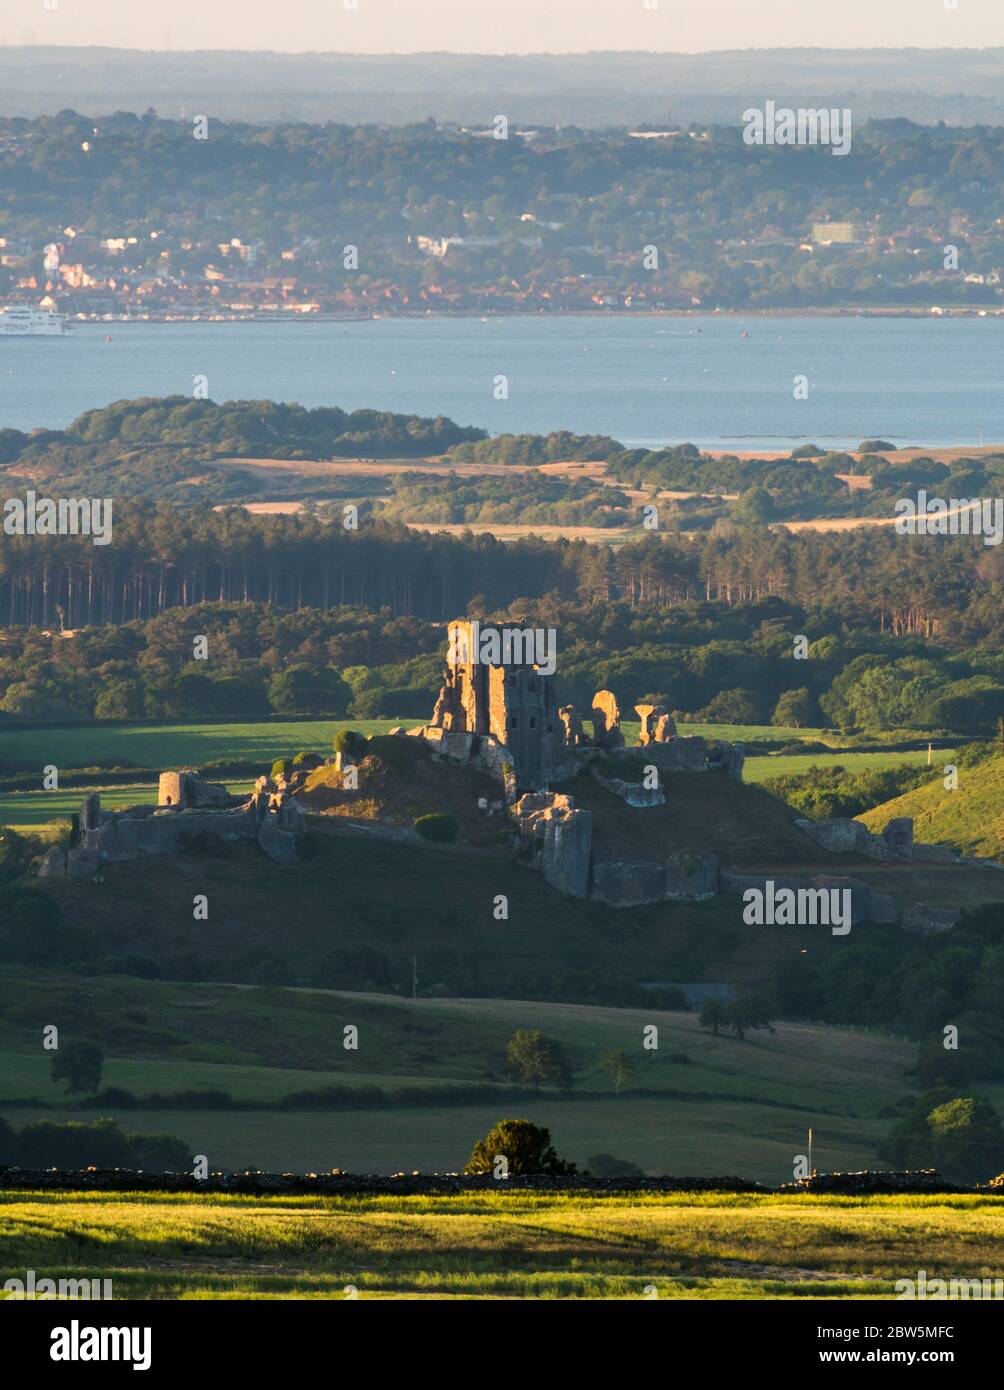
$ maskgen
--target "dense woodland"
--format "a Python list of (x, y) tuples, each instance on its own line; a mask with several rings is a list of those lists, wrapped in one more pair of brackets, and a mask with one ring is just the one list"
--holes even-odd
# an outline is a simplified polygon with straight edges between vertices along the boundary
[[(724, 722), (990, 733), (1004, 710), (1004, 549), (967, 536), (897, 536), (890, 527), (833, 533), (772, 529), (773, 487), (802, 476), (808, 498), (850, 459), (804, 447), (780, 464), (703, 457), (692, 445), (654, 452), (624, 450), (613, 440), (560, 435), (488, 438), (447, 421), (241, 401), (226, 406), (173, 398), (128, 402), (85, 414), (64, 433), (0, 434), (7, 478), (61, 496), (59, 468), (90, 450), (109, 450), (104, 488), (75, 493), (114, 497), (113, 543), (96, 546), (88, 536), (0, 535), (0, 715), (30, 719), (261, 716), (272, 712), (420, 718), (428, 712), (438, 684), (443, 623), (461, 613), (525, 615), (558, 630), (563, 694), (584, 707), (598, 685), (615, 686), (628, 704), (652, 695), (682, 715)], [(156, 488), (143, 449), (188, 468), (187, 451), (304, 454), (455, 449), (461, 460), (502, 464), (502, 476), (433, 478), (420, 472), (396, 475), (382, 516), (364, 500), (354, 530), (337, 502), (292, 517), (148, 500)], [(498, 520), (543, 523), (556, 515), (607, 527), (638, 517), (637, 502), (619, 488), (513, 471), (508, 466), (580, 452), (603, 456), (616, 477), (651, 494), (666, 483), (742, 488), (726, 519), (708, 509), (705, 529), (686, 526), (660, 501), (659, 528), (618, 548), (529, 538), (505, 545), (489, 535), (416, 532), (404, 522)], [(895, 484), (972, 495), (995, 488), (999, 460), (989, 458), (946, 467), (923, 459), (895, 471)], [(864, 464), (879, 483), (890, 479), (881, 441), (870, 441)], [(192, 664), (192, 636), (213, 634), (213, 661)], [(811, 642), (809, 660), (792, 659), (796, 634)], [(118, 487), (132, 459), (137, 486)], [(147, 478), (147, 500), (129, 498)]]
[[(719, 722), (990, 734), (1004, 712), (1000, 563), (996, 552), (976, 553), (967, 539), (897, 538), (871, 533), (790, 536), (748, 526), (698, 541), (654, 537), (615, 552), (581, 543), (499, 542), (490, 537), (424, 535), (381, 524), (353, 533), (319, 519), (255, 518), (238, 509), (200, 514), (132, 506), (117, 521), (114, 547), (57, 539), (51, 550), (30, 539), (5, 542), (0, 560), (0, 715), (9, 718), (254, 718), (272, 713), (422, 719), (431, 711), (445, 652), (444, 621), (459, 614), (516, 618), (556, 629), (561, 696), (587, 711), (596, 688), (613, 687), (626, 706), (648, 697), (686, 716)], [(209, 637), (208, 660), (193, 660), (196, 635)], [(795, 636), (807, 638), (805, 660), (795, 655)]]
[(622, 600), (632, 607), (671, 608), (700, 601), (740, 605), (776, 598), (801, 607), (821, 609), (852, 628), (939, 637), (954, 646), (1001, 639), (1002, 549), (983, 545), (981, 537), (898, 536), (889, 528), (861, 528), (840, 533), (790, 532), (757, 526), (724, 524), (705, 536), (664, 536), (657, 533), (614, 550), (578, 542), (547, 543), (531, 537), (506, 545), (489, 535), (423, 534), (399, 525), (375, 523), (347, 532), (341, 515), (260, 516), (239, 508), (179, 510), (169, 505), (122, 502), (115, 506), (113, 544), (96, 547), (87, 536), (0, 536), (0, 625), (77, 628), (122, 622), (208, 601), (256, 601), (291, 610), (349, 604), (439, 622), (463, 612), (477, 597), (491, 610), (550, 595), (566, 600)]

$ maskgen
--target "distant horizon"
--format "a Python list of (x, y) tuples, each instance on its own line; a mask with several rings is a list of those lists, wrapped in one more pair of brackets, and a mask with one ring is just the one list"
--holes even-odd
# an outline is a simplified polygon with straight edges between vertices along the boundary
[(561, 56), (605, 52), (690, 55), (776, 49), (826, 49), (838, 35), (847, 51), (867, 49), (961, 49), (1004, 46), (1004, 11), (999, 0), (962, 0), (951, 10), (940, 0), (919, 7), (916, 0), (843, 0), (838, 11), (805, 7), (802, 0), (771, 0), (770, 6), (750, 7), (747, 0), (705, 0), (702, 6), (682, 6), (674, 0), (508, 0), (504, 10), (466, 0), (344, 0), (224, 0), (169, 0), (162, 6), (140, 7), (126, 0), (5, 0), (0, 20), (0, 42), (25, 46), (101, 47), (141, 52), (271, 52), (304, 55), (400, 56), (450, 52), (465, 55)]
[(0, 36), (0, 48), (80, 52), (96, 51), (150, 55), (213, 54), (265, 55), (287, 58), (391, 58), (396, 59), (438, 57), (490, 59), (529, 58), (592, 58), (610, 55), (621, 57), (664, 57), (697, 58), (738, 55), (763, 57), (773, 53), (854, 54), (923, 52), (927, 53), (964, 54), (1004, 52), (1004, 36), (996, 43), (959, 45), (913, 43), (894, 45), (779, 44), (697, 49), (625, 48), (493, 50), (459, 49), (435, 47), (418, 50), (285, 49), (269, 47), (208, 46), (188, 47), (177, 45), (155, 47), (102, 43), (53, 43), (48, 41), (12, 40)]

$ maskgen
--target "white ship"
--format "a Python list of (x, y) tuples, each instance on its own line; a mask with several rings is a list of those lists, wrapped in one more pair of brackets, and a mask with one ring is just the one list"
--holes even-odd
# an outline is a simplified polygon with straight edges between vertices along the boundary
[(35, 310), (25, 306), (15, 306), (0, 312), (0, 337), (50, 336), (62, 335), (66, 332), (64, 317), (59, 314), (43, 310)]

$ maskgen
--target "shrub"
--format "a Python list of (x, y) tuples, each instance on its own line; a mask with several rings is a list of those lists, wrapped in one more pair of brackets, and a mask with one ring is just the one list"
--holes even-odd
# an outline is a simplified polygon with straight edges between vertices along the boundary
[(455, 817), (447, 813), (430, 813), (417, 818), (414, 823), (414, 828), (419, 835), (430, 841), (440, 843), (455, 843), (458, 836), (458, 824)]
[(280, 778), (288, 779), (291, 774), (293, 766), (292, 759), (287, 757), (276, 759), (273, 763), (270, 770), (270, 775), (272, 780), (276, 781)]
[(312, 770), (323, 765), (323, 760), (319, 755), (314, 752), (305, 750), (297, 753), (292, 760), (293, 769), (299, 769)]
[(333, 748), (336, 753), (351, 753), (360, 754), (366, 743), (364, 736), (355, 730), (340, 730), (335, 735), (333, 741)]
[(365, 755), (377, 757), (400, 775), (408, 776), (412, 775), (417, 763), (430, 755), (429, 747), (422, 739), (396, 735), (373, 735), (365, 745)]
[(505, 1119), (496, 1124), (483, 1139), (476, 1143), (463, 1173), (471, 1175), (494, 1173), (496, 1158), (506, 1157), (509, 1175), (542, 1174), (556, 1176), (573, 1175), (576, 1167), (559, 1159), (550, 1143), (550, 1131), (523, 1119)]
[(588, 1157), (586, 1163), (589, 1172), (596, 1176), (603, 1177), (632, 1176), (630, 1177), (643, 1176), (643, 1170), (638, 1166), (626, 1160), (620, 1159), (609, 1153), (599, 1153)]

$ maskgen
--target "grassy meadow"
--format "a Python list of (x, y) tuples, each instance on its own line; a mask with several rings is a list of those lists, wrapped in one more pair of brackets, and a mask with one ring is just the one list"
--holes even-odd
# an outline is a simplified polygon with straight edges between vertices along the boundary
[[(778, 754), (747, 758), (744, 764), (743, 777), (746, 782), (759, 784), (771, 778), (806, 773), (811, 767), (826, 768), (840, 766), (850, 773), (874, 772), (901, 767), (921, 767), (927, 764), (927, 750), (908, 750), (883, 752), (861, 752), (853, 751), (828, 754), (811, 753), (802, 755)], [(931, 776), (940, 776), (940, 768), (950, 760), (950, 752), (936, 751), (932, 754)]]
[(908, 816), (913, 818), (916, 838), (922, 841), (944, 841), (952, 844), (965, 853), (1000, 860), (1004, 857), (1004, 758), (997, 757), (979, 765), (960, 769), (957, 788), (947, 789), (941, 776), (863, 815), (860, 819), (873, 831), (891, 817)]
[(329, 754), (336, 731), (350, 728), (368, 734), (385, 732), (401, 722), (413, 725), (419, 721), (381, 720), (317, 720), (273, 722), (146, 724), (81, 724), (19, 730), (0, 726), (0, 771), (37, 762), (40, 770), (48, 762), (62, 768), (85, 768), (98, 764), (159, 769), (198, 766), (214, 760), (260, 759), (264, 763), (305, 750)]
[[(51, 764), (63, 769), (92, 767), (99, 764), (154, 769), (194, 767), (218, 760), (256, 760), (265, 768), (275, 759), (304, 750), (330, 755), (334, 735), (341, 729), (353, 728), (366, 734), (383, 733), (399, 724), (414, 725), (411, 719), (352, 720), (346, 719), (246, 723), (110, 724), (87, 724), (18, 730), (0, 727), (0, 775), (36, 768)], [(839, 752), (831, 754), (779, 755), (746, 758), (745, 781), (757, 784), (772, 777), (807, 771), (809, 767), (845, 766), (850, 772), (926, 764), (926, 750), (901, 752)], [(37, 830), (51, 820), (66, 817), (78, 809), (86, 787), (57, 790), (0, 791), (0, 824), (23, 830)], [(760, 725), (716, 725), (696, 723), (680, 726), (681, 736), (695, 735), (753, 744), (763, 740), (818, 741), (824, 731)], [(114, 786), (102, 791), (102, 803), (110, 810), (149, 799), (150, 780), (139, 779), (134, 786)], [(639, 723), (625, 720), (622, 726), (629, 744), (638, 737)], [(226, 782), (232, 792), (244, 792), (250, 784), (245, 780)], [(935, 771), (949, 755), (935, 754)], [(101, 789), (101, 774), (96, 772), (91, 787)]]
[(34, 1269), (39, 1277), (111, 1278), (117, 1299), (633, 1299), (894, 1298), (897, 1278), (947, 1274), (973, 1278), (999, 1274), (1004, 1202), (983, 1196), (838, 1198), (814, 1195), (630, 1194), (491, 1192), (447, 1196), (255, 1197), (12, 1192), (0, 1203), (0, 1250), (6, 1270)]
[[(559, 1154), (583, 1166), (593, 1153), (610, 1152), (652, 1173), (737, 1174), (772, 1183), (787, 1181), (812, 1124), (820, 1164), (840, 1170), (874, 1165), (876, 1144), (889, 1128), (888, 1109), (910, 1088), (906, 1072), (916, 1056), (912, 1043), (873, 1032), (789, 1022), (741, 1041), (702, 1030), (695, 1014), (506, 1000), (420, 999), (316, 990), (178, 984), (118, 977), (33, 977), (24, 972), (3, 973), (0, 985), (0, 1115), (17, 1128), (41, 1120), (92, 1120), (107, 1113), (129, 1131), (172, 1132), (218, 1169), (263, 1168), (282, 1171), (457, 1171), (478, 1138), (503, 1116), (516, 1113), (550, 1129)], [(520, 1028), (537, 1028), (562, 1044), (574, 1070), (574, 1086), (567, 1095), (546, 1088), (526, 1100), (480, 1098), (476, 1104), (448, 1104), (445, 1095), (412, 1106), (404, 1097), (378, 1108), (345, 1110), (240, 1109), (241, 1103), (272, 1101), (325, 1086), (374, 1086), (388, 1092), (416, 1087), (511, 1086), (505, 1067), (505, 1042)], [(40, 1048), (33, 1025), (41, 1012), (59, 1023), (64, 1038), (83, 1037), (99, 1042), (106, 1054), (102, 1085), (130, 1090), (137, 1098), (136, 1108), (79, 1108), (50, 1077), (51, 1056)], [(235, 1107), (207, 1109), (183, 1101), (167, 1109), (142, 1105), (153, 1092), (226, 1090)], [(635, 1071), (620, 1095), (600, 1063), (603, 1052), (622, 1047), (635, 1061)], [(359, 1052), (343, 1049), (343, 1027), (351, 1021), (359, 1028)], [(658, 1051), (642, 1050), (642, 1027), (658, 1027)]]
[[(0, 823), (21, 831), (36, 832), (53, 820), (66, 819), (79, 811), (82, 800), (89, 788), (71, 788), (48, 791), (31, 791), (0, 793)], [(93, 789), (100, 790), (102, 807), (110, 812), (124, 807), (156, 800), (155, 784), (148, 783), (129, 786), (100, 787), (100, 775), (96, 775)], [(252, 784), (248, 781), (227, 781), (223, 783), (232, 794), (248, 792)]]

